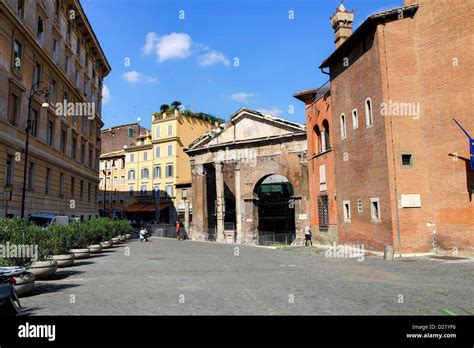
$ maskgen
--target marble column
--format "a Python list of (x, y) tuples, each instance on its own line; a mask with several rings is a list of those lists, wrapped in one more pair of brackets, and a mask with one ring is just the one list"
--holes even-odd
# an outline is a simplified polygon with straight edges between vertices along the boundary
[(217, 218), (216, 216), (217, 222), (217, 242), (225, 242), (224, 227), (225, 202), (224, 195), (224, 184), (223, 167), (223, 163), (217, 162), (215, 166), (216, 178), (216, 204)]

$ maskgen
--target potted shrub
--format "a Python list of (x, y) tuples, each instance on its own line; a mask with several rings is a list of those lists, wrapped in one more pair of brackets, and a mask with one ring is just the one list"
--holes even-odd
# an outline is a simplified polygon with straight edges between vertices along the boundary
[(90, 250), (86, 247), (89, 245), (89, 241), (87, 229), (87, 225), (79, 222), (74, 222), (69, 225), (71, 230), (69, 242), (70, 252), (74, 254), (75, 259), (84, 259), (90, 257)]
[(47, 237), (50, 243), (49, 249), (50, 247), (51, 258), (58, 262), (58, 268), (69, 267), (74, 263), (75, 259), (74, 254), (69, 251), (69, 244), (71, 232), (71, 228), (67, 225), (50, 225), (46, 231)]

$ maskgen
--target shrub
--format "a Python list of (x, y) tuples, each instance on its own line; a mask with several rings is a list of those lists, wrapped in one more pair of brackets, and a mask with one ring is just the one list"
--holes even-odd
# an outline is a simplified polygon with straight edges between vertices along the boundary
[[(0, 218), (0, 244), (6, 246), (7, 241), (11, 245), (21, 246), (19, 245), (38, 246), (38, 259), (43, 260), (47, 258), (46, 250), (42, 250), (41, 246), (43, 230), (25, 219), (15, 218)], [(0, 265), (9, 266), (17, 266), (28, 267), (33, 261), (33, 255), (28, 256), (4, 258), (0, 261)]]

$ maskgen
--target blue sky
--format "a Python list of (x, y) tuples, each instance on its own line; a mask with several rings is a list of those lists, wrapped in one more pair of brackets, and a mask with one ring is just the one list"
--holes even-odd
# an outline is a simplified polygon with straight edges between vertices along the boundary
[[(81, 0), (83, 6), (112, 68), (112, 73), (104, 80), (108, 91), (103, 106), (103, 117), (106, 127), (135, 121), (140, 116), (142, 125), (150, 127), (152, 113), (159, 110), (160, 105), (178, 100), (191, 110), (204, 112), (226, 119), (237, 109), (245, 107), (266, 111), (293, 121), (304, 123), (305, 113), (303, 104), (291, 96), (297, 91), (318, 87), (327, 81), (328, 77), (319, 71), (318, 66), (334, 49), (334, 36), (329, 19), (339, 5), (341, 0)], [(359, 26), (370, 14), (403, 5), (403, 0), (345, 0), (344, 5), (349, 10), (355, 9), (355, 27)], [(234, 66), (236, 57), (239, 63), (238, 67)]]

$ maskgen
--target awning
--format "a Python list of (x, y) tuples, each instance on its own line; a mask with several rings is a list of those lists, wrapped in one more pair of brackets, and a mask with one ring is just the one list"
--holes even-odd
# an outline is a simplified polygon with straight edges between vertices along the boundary
[(166, 208), (171, 204), (169, 203), (160, 203), (160, 210), (162, 210)]
[(144, 212), (154, 212), (156, 209), (154, 204), (143, 204), (135, 203), (126, 208), (125, 211), (129, 213)]

